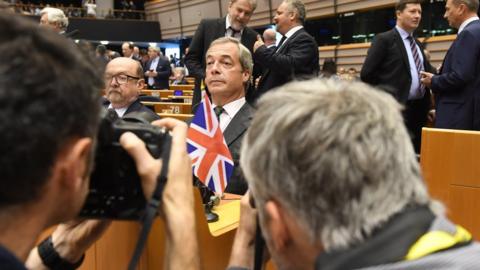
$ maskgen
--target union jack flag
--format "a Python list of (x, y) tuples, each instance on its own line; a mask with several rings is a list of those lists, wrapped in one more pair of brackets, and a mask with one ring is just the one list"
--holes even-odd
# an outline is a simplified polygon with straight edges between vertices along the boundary
[(206, 93), (204, 93), (202, 102), (198, 107), (188, 130), (187, 139), (187, 150), (192, 161), (192, 167), (194, 175), (198, 177), (202, 182), (212, 190), (218, 193), (222, 193), (227, 185), (233, 170), (234, 164), (229, 150), (224, 138), (216, 116), (209, 99)]

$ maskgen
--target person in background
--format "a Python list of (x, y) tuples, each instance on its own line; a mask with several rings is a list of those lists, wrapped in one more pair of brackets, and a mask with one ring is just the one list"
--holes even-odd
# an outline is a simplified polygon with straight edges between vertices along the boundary
[(181, 67), (176, 67), (173, 73), (174, 79), (171, 84), (172, 85), (183, 85), (187, 84), (187, 82), (185, 78), (185, 68)]
[(146, 79), (147, 85), (149, 89), (169, 89), (169, 78), (172, 73), (169, 61), (165, 58), (163, 56), (159, 48), (150, 46), (148, 49), (148, 54), (150, 59), (145, 65), (145, 73), (144, 75)]
[(49, 27), (59, 34), (64, 35), (69, 24), (69, 21), (62, 10), (57, 8), (45, 7), (47, 8), (43, 8), (40, 12), (40, 25)]

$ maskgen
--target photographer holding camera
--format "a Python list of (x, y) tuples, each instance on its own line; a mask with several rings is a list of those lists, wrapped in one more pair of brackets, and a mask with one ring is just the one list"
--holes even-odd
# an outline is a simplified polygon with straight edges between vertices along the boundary
[[(28, 267), (38, 269), (44, 268), (44, 258), (40, 259), (36, 248), (31, 252), (39, 235), (47, 228), (59, 223), (68, 221), (76, 217), (87, 195), (97, 132), (100, 118), (99, 91), (103, 86), (102, 73), (92, 68), (93, 59), (80, 53), (73, 43), (51, 31), (43, 29), (20, 17), (0, 13), (0, 138), (1, 142), (0, 171), (2, 186), (0, 193), (0, 269), (25, 269), (24, 262), (29, 254)], [(198, 269), (198, 254), (189, 252), (197, 249), (197, 241), (188, 241), (196, 238), (193, 208), (193, 193), (189, 159), (186, 153), (185, 137), (187, 128), (184, 123), (170, 119), (163, 119), (154, 123), (170, 130), (173, 138), (167, 177), (176, 181), (167, 181), (160, 209), (166, 225), (167, 243), (166, 257), (167, 269)], [(47, 266), (51, 263), (64, 269), (72, 269), (81, 262), (83, 253), (102, 233), (108, 226), (108, 221), (72, 221), (57, 228), (45, 246), (49, 259)], [(154, 159), (147, 150), (143, 141), (130, 132), (120, 136), (120, 144), (133, 158), (142, 181), (143, 192), (147, 198), (152, 196), (163, 161)]]
[(230, 270), (252, 269), (256, 222), (258, 215), (260, 227), (273, 262), (277, 269), (371, 269), (395, 270), (414, 269), (479, 269), (480, 246), (464, 228), (454, 224), (445, 217), (440, 204), (431, 198), (423, 181), (418, 163), (400, 112), (400, 106), (391, 96), (361, 83), (349, 83), (332, 80), (312, 80), (290, 83), (266, 94), (258, 101), (258, 109), (242, 144), (241, 165), (249, 184), (249, 194), (254, 200), (255, 210), (249, 206), (247, 196), (242, 200), (240, 221), (230, 259)]

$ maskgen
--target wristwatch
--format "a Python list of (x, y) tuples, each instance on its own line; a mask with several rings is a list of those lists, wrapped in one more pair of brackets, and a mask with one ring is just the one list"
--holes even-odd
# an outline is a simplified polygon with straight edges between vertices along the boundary
[(40, 257), (44, 265), (48, 267), (51, 270), (74, 270), (78, 268), (83, 262), (85, 255), (84, 253), (79, 261), (75, 263), (71, 263), (61, 258), (57, 251), (55, 250), (53, 245), (51, 236), (49, 236), (38, 245), (37, 249)]

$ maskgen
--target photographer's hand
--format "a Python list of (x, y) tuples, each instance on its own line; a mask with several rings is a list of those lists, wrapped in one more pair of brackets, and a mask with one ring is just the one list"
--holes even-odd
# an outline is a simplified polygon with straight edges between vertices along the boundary
[[(165, 269), (199, 269), (199, 255), (196, 231), (192, 180), (191, 163), (186, 150), (186, 143), (187, 125), (181, 121), (169, 118), (165, 118), (154, 122), (152, 124), (165, 127), (171, 131), (172, 141), (170, 156), (168, 175), (168, 179), (163, 192), (163, 198), (161, 206), (162, 213), (165, 220), (167, 241), (166, 246), (166, 264)], [(161, 160), (155, 160), (148, 152), (144, 143), (132, 133), (127, 132), (121, 136), (120, 141), (121, 145), (132, 157), (135, 161), (138, 172), (142, 180), (142, 185), (144, 193), (148, 199), (152, 196), (162, 164)]]
[(257, 219), (258, 211), (250, 206), (250, 193), (249, 191), (241, 198), (240, 218), (239, 225), (235, 237), (233, 245), (229, 263), (229, 267), (239, 267), (249, 269), (253, 269), (254, 265), (254, 258), (255, 240), (257, 225)]
[[(52, 241), (54, 249), (60, 256), (64, 260), (72, 264), (78, 262), (89, 247), (100, 238), (112, 222), (104, 220), (82, 220), (78, 219), (62, 224), (58, 225), (52, 234)], [(26, 263), (27, 268), (39, 270), (42, 269), (50, 269), (44, 265), (38, 253), (37, 246), (30, 253)]]

